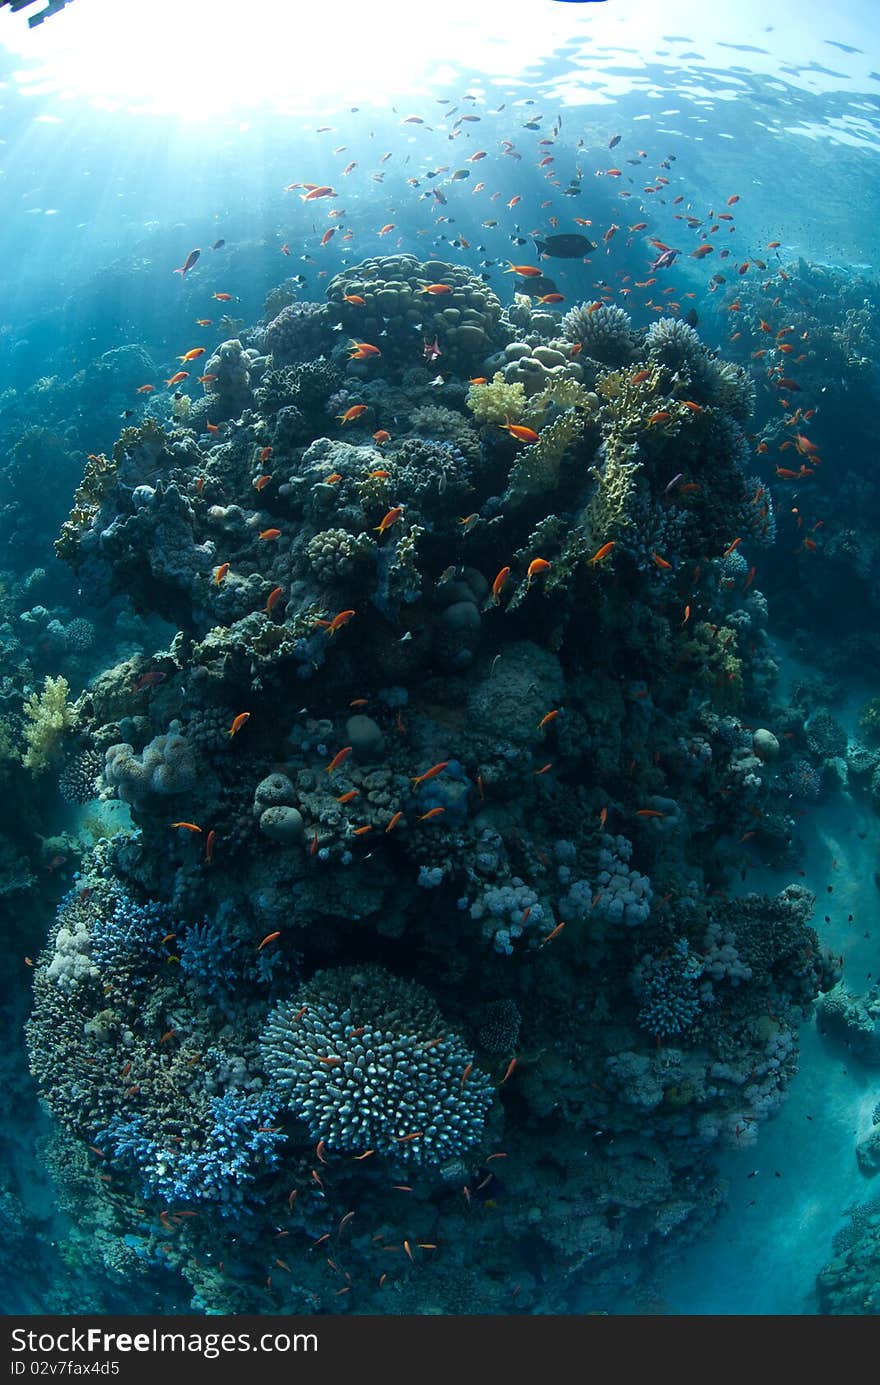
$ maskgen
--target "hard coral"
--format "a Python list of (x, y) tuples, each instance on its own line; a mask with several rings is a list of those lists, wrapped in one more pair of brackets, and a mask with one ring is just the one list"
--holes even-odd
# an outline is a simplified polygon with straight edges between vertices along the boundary
[(291, 1000), (279, 1003), (271, 1012), (262, 1036), (263, 1060), (276, 1092), (308, 1128), (310, 1140), (323, 1140), (328, 1150), (358, 1152), (371, 1148), (394, 1161), (433, 1167), (471, 1147), (479, 1138), (493, 1094), (488, 1078), (472, 1065), (472, 1057), (459, 1037), (448, 1030), (429, 992), (417, 984), (401, 980), (380, 967), (345, 967), (317, 973)]

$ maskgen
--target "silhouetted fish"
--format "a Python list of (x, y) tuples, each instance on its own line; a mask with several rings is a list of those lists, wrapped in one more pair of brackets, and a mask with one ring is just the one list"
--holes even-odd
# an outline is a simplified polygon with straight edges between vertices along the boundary
[(535, 297), (542, 297), (547, 294), (558, 292), (556, 284), (548, 276), (535, 276), (514, 279), (515, 292)]
[(543, 240), (532, 237), (538, 253), (558, 258), (580, 258), (597, 249), (597, 245), (582, 235), (576, 234), (563, 234), (550, 236)]

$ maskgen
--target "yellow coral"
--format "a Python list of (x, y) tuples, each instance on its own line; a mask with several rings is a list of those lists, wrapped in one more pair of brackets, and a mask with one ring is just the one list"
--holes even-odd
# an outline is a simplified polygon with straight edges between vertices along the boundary
[(36, 775), (46, 770), (59, 755), (64, 734), (75, 724), (76, 715), (75, 710), (68, 702), (69, 685), (63, 675), (56, 678), (46, 676), (43, 689), (40, 693), (33, 693), (25, 700), (23, 711), (30, 724), (25, 727), (26, 750), (22, 758), (23, 765)]
[(505, 501), (520, 501), (533, 494), (545, 494), (557, 487), (561, 463), (567, 450), (583, 434), (583, 419), (576, 410), (571, 409), (559, 416), (556, 420), (541, 431), (538, 441), (522, 449), (511, 468)]
[(516, 423), (521, 419), (526, 403), (525, 387), (519, 382), (509, 383), (505, 381), (501, 372), (497, 371), (490, 382), (484, 385), (471, 385), (465, 401), (478, 423), (503, 425), (507, 421)]
[(607, 447), (604, 465), (600, 468), (592, 467), (591, 472), (597, 483), (595, 491), (579, 516), (579, 525), (596, 547), (614, 538), (632, 523), (629, 511), (637, 473), (642, 464), (634, 459), (638, 450), (633, 446), (622, 445), (619, 439), (613, 438)]

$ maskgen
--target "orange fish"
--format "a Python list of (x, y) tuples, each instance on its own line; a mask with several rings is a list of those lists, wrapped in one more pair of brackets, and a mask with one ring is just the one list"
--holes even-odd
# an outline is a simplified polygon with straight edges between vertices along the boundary
[(319, 186), (313, 188), (300, 198), (305, 202), (310, 202), (325, 197), (335, 197), (338, 195), (332, 187), (328, 186)]
[(381, 445), (389, 441), (391, 436), (387, 430), (381, 429), (375, 432), (372, 436), (375, 442)]
[(416, 787), (440, 774), (448, 765), (449, 760), (437, 763), (422, 774), (411, 779), (413, 786)]
[(652, 372), (650, 369), (644, 369), (635, 373), (631, 378), (631, 382), (633, 385), (637, 385), (645, 381), (651, 376)]
[(277, 930), (265, 936), (259, 944), (256, 951), (259, 951), (268, 944), (279, 938), (281, 934), (281, 930)]
[(518, 204), (521, 200), (521, 195), (515, 195), (510, 199), (506, 205), (508, 209), (511, 209)]
[(363, 306), (366, 304), (366, 300), (359, 295), (353, 294), (348, 295), (343, 295), (344, 301), (345, 301), (351, 304), (359, 306)]
[(349, 360), (362, 360), (381, 355), (380, 349), (374, 345), (364, 342), (351, 341), (352, 349), (349, 356)]
[(155, 386), (151, 384), (146, 384), (137, 388), (136, 393), (147, 393), (151, 392), (155, 390)]
[(284, 592), (282, 586), (276, 586), (270, 593), (265, 604), (265, 610), (267, 614), (271, 612)]
[(328, 635), (333, 635), (353, 618), (356, 613), (352, 608), (339, 613), (329, 621), (319, 620), (316, 623), (324, 627)]
[(805, 454), (814, 454), (818, 452), (818, 446), (801, 433), (796, 433), (794, 439), (798, 452)]
[(523, 425), (514, 425), (508, 421), (500, 426), (518, 441), (529, 443), (534, 443), (538, 441), (539, 435), (535, 430)]
[(734, 205), (740, 200), (740, 196), (738, 194), (734, 194), (727, 198), (727, 205), (730, 206)]
[(658, 554), (654, 549), (651, 553), (652, 558), (657, 567), (666, 570), (670, 570), (672, 565)]
[(384, 830), (386, 834), (392, 831), (403, 817), (402, 811), (398, 810), (394, 814)]
[(367, 411), (368, 406), (364, 404), (355, 404), (346, 409), (344, 413), (336, 416), (343, 425), (350, 421), (354, 421)]
[(171, 828), (182, 828), (194, 833), (202, 833), (202, 828), (196, 824), (184, 821), (178, 821), (171, 824)]
[(508, 261), (509, 267), (504, 273), (514, 273), (522, 277), (539, 277), (543, 275), (543, 270), (537, 267), (526, 265), (516, 265), (512, 262)]
[(197, 325), (204, 327), (208, 326), (213, 325), (213, 319), (200, 318), (195, 320)]
[(345, 804), (352, 801), (359, 796), (359, 790), (353, 789), (337, 797), (336, 801), (341, 804)]
[(667, 421), (672, 416), (668, 411), (662, 410), (656, 412), (649, 417), (648, 422), (649, 426), (659, 422)]
[(216, 584), (220, 584), (228, 573), (230, 565), (230, 562), (224, 562), (215, 569), (214, 580)]
[(723, 560), (724, 559), (731, 555), (741, 543), (743, 538), (737, 537), (727, 548), (722, 555)]
[(395, 223), (390, 223), (385, 225), (377, 231), (377, 235), (384, 235), (388, 234), (391, 230), (395, 229)]
[(166, 385), (170, 387), (179, 383), (190, 376), (188, 371), (178, 371), (165, 381)]
[(208, 373), (198, 377), (198, 383), (211, 384), (219, 377), (215, 374)]
[(565, 926), (565, 922), (560, 922), (554, 927), (550, 933), (543, 938), (540, 945), (543, 946), (550, 942), (559, 935), (559, 934)]
[(235, 736), (239, 730), (243, 727), (250, 718), (250, 712), (242, 712), (235, 717), (228, 733), (230, 737)]
[(206, 353), (206, 348), (202, 347), (194, 348), (177, 358), (179, 360), (184, 363), (189, 362), (198, 358), (202, 355)]
[(538, 302), (544, 304), (550, 304), (564, 301), (564, 295), (554, 292), (543, 295), (537, 299)]
[(425, 286), (422, 290), (422, 292), (431, 294), (436, 296), (445, 294), (453, 291), (450, 285), (443, 283), (437, 283)]
[(336, 229), (335, 227), (331, 227), (323, 233), (320, 243), (322, 247), (328, 244), (331, 239), (335, 235)]
[(681, 401), (687, 408), (696, 413), (703, 411), (703, 406), (693, 401), (685, 400)]
[(545, 714), (541, 719), (537, 725), (537, 730), (541, 730), (551, 721), (559, 715), (558, 709), (554, 709)]
[(397, 505), (389, 510), (383, 518), (379, 526), (375, 526), (375, 531), (382, 534), (395, 523), (399, 521), (403, 513), (403, 506)]
[(612, 540), (607, 542), (601, 546), (593, 556), (589, 560), (589, 564), (595, 564), (603, 560), (611, 551), (615, 545), (616, 541)]
[(273, 449), (272, 445), (263, 447), (260, 451), (257, 459), (260, 464), (265, 463), (273, 453)]
[(225, 292), (217, 292), (212, 294), (212, 298), (222, 302), (232, 301), (232, 295)]
[(691, 257), (699, 259), (703, 258), (714, 250), (714, 246), (708, 243), (704, 243), (699, 246), (691, 253)]
[(636, 815), (646, 818), (662, 818), (666, 816), (666, 814), (658, 810), (648, 809), (638, 809)]
[(328, 766), (326, 766), (326, 773), (331, 774), (342, 765), (347, 759), (351, 753), (353, 748), (352, 746), (347, 746), (338, 751), (334, 756)]
[(549, 570), (551, 565), (549, 561), (540, 557), (535, 557), (529, 564), (527, 571), (527, 587), (530, 586), (534, 577)]
[(492, 584), (492, 593), (493, 601), (497, 603), (500, 597), (501, 592), (508, 579), (511, 570), (509, 565), (503, 567), (496, 576)]
[(417, 823), (429, 820), (442, 814), (446, 811), (443, 806), (435, 806), (428, 811), (417, 818)]
[(259, 492), (263, 490), (272, 480), (272, 474), (264, 474), (257, 477), (253, 480), (253, 487)]
[(208, 834), (206, 839), (205, 852), (204, 858), (206, 863), (210, 864), (213, 860), (213, 852), (216, 839), (216, 831), (212, 828)]
[(260, 533), (258, 536), (259, 540), (270, 541), (275, 540), (281, 536), (281, 530), (273, 527), (274, 528), (268, 528)]

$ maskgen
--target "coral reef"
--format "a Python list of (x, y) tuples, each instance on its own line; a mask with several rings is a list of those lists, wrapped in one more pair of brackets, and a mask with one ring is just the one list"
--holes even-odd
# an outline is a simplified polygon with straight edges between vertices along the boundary
[[(151, 632), (82, 679), (73, 705), (45, 689), (46, 762), (69, 732), (63, 792), (124, 816), (125, 829), (77, 847), (77, 872), (36, 966), (28, 1039), (33, 1075), (62, 1135), (68, 1194), (108, 1210), (103, 1262), (175, 1271), (198, 1312), (386, 1312), (390, 1292), (398, 1309), (499, 1313), (519, 1283), (518, 1312), (555, 1313), (636, 1277), (654, 1254), (699, 1232), (719, 1205), (713, 1150), (749, 1144), (782, 1100), (797, 1064), (797, 1026), (840, 975), (809, 924), (813, 897), (794, 884), (772, 897), (743, 893), (743, 844), (755, 838), (786, 871), (796, 862), (795, 783), (828, 782), (857, 755), (822, 702), (780, 709), (753, 552), (773, 545), (774, 515), (750, 472), (750, 380), (672, 318), (639, 333), (623, 310), (583, 303), (562, 318), (518, 297), (509, 309), (467, 268), (396, 253), (347, 267), (328, 282), (325, 304), (292, 303), (290, 283), (270, 297), (264, 326), (230, 335), (209, 358), (205, 391), (176, 422), (169, 403), (91, 459), (56, 548), (95, 607), (132, 602)], [(48, 641), (46, 659), (88, 660), (89, 631), (36, 592), (20, 637)], [(12, 748), (45, 711), (29, 671), (1, 706)], [(218, 1237), (235, 1236), (235, 1275), (218, 1272)], [(327, 1235), (345, 1242), (329, 1259), (311, 1253)]]

